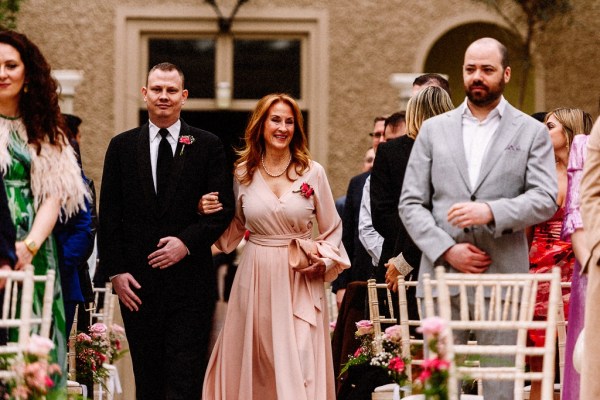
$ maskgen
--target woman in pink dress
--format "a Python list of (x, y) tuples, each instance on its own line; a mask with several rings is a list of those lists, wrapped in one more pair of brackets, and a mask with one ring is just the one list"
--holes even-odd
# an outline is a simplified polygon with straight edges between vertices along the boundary
[[(262, 399), (335, 400), (334, 380), (324, 282), (331, 281), (344, 269), (349, 267), (349, 260), (341, 243), (342, 227), (324, 169), (309, 156), (302, 115), (296, 102), (284, 93), (264, 96), (258, 103), (245, 132), (245, 149), (241, 151), (235, 169), (234, 189), (236, 196), (236, 216), (228, 229), (218, 241), (217, 247), (226, 252), (233, 251), (248, 229), (250, 234), (242, 255), (231, 291), (225, 323), (213, 350), (204, 381), (203, 400)], [(288, 245), (295, 239), (310, 239), (313, 232), (313, 220), (317, 223), (319, 235), (314, 240), (317, 251), (309, 254), (309, 266), (301, 271), (290, 268)], [(218, 194), (212, 193), (204, 196), (199, 207), (204, 213), (218, 210)]]
[[(569, 235), (582, 227), (579, 215), (577, 191), (583, 160), (577, 161), (569, 157), (569, 151), (581, 154), (584, 147), (576, 135), (581, 134), (588, 134), (591, 128), (591, 117), (581, 109), (567, 108), (558, 108), (548, 113), (545, 119), (552, 141), (554, 149), (559, 190), (557, 200), (559, 208), (551, 219), (534, 227), (534, 232), (530, 255), (530, 272), (537, 273), (549, 272), (555, 266), (561, 267), (562, 282), (572, 282), (571, 290), (563, 289), (563, 300), (565, 307), (565, 316), (569, 321), (563, 385), (563, 399), (579, 399), (579, 376), (573, 368), (572, 359), (572, 351), (576, 338), (582, 327), (585, 286), (585, 280), (579, 280), (579, 266), (576, 262), (575, 255), (576, 246), (572, 245)], [(545, 285), (538, 292), (535, 311), (535, 318), (546, 319), (549, 293)], [(539, 346), (543, 345), (543, 336), (537, 331), (531, 331), (530, 336)], [(531, 399), (537, 399), (539, 383), (532, 385)], [(541, 369), (536, 360), (532, 359), (532, 369)], [(578, 232), (572, 239), (577, 239)]]

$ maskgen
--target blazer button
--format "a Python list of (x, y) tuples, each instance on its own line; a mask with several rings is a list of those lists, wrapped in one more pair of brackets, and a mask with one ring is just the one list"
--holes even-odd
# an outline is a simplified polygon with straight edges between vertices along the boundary
[(476, 196), (475, 195), (471, 195), (470, 199), (471, 201), (475, 201), (476, 200)]
[(463, 229), (464, 233), (469, 233), (469, 228), (464, 227), (466, 228)]

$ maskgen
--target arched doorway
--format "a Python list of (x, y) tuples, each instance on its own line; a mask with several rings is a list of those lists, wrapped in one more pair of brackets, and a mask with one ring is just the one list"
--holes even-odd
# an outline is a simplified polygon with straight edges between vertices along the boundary
[[(451, 29), (439, 38), (430, 49), (425, 62), (424, 70), (437, 72), (448, 75), (452, 93), (452, 98), (455, 105), (460, 104), (465, 98), (462, 75), (462, 67), (465, 51), (469, 44), (482, 37), (492, 37), (502, 42), (508, 49), (512, 75), (511, 80), (506, 87), (504, 95), (511, 104), (518, 108), (519, 92), (521, 85), (525, 63), (523, 57), (523, 44), (518, 36), (497, 25), (489, 23), (468, 23)], [(528, 72), (528, 77), (522, 111), (529, 114), (540, 110), (535, 110), (535, 84), (534, 80), (535, 74), (534, 67), (532, 64)]]

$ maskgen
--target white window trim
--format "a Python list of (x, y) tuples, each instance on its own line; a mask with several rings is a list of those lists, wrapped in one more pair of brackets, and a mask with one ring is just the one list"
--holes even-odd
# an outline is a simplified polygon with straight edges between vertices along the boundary
[[(141, 94), (141, 87), (145, 85), (148, 34), (177, 37), (184, 35), (216, 35), (218, 30), (216, 17), (213, 9), (208, 6), (184, 6), (171, 5), (143, 7), (119, 6), (116, 11), (115, 48), (115, 60), (114, 114), (116, 133), (138, 126), (139, 108), (145, 108)], [(308, 130), (310, 137), (310, 151), (314, 159), (326, 167), (328, 150), (329, 57), (328, 48), (329, 36), (328, 15), (327, 10), (275, 8), (262, 9), (246, 6), (241, 8), (232, 25), (232, 34), (250, 35), (263, 38), (275, 34), (282, 37), (300, 38), (304, 41), (302, 48), (301, 88), (302, 98), (298, 100), (300, 107), (309, 112)], [(216, 74), (217, 82), (225, 80), (231, 82), (231, 66), (226, 57), (216, 54), (217, 64)], [(193, 99), (184, 108), (190, 110), (197, 109), (208, 110), (217, 109), (215, 100)], [(257, 102), (253, 100), (232, 100), (231, 110), (251, 110)], [(219, 36), (219, 45), (232, 46), (230, 38)], [(224, 10), (224, 15), (229, 15), (229, 10)]]

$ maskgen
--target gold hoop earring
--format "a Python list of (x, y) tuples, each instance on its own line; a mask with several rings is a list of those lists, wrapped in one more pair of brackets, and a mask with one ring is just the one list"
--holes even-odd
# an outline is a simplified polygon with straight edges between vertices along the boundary
[(28, 84), (24, 85), (23, 91), (24, 93), (28, 93), (28, 85), (26, 85)]

